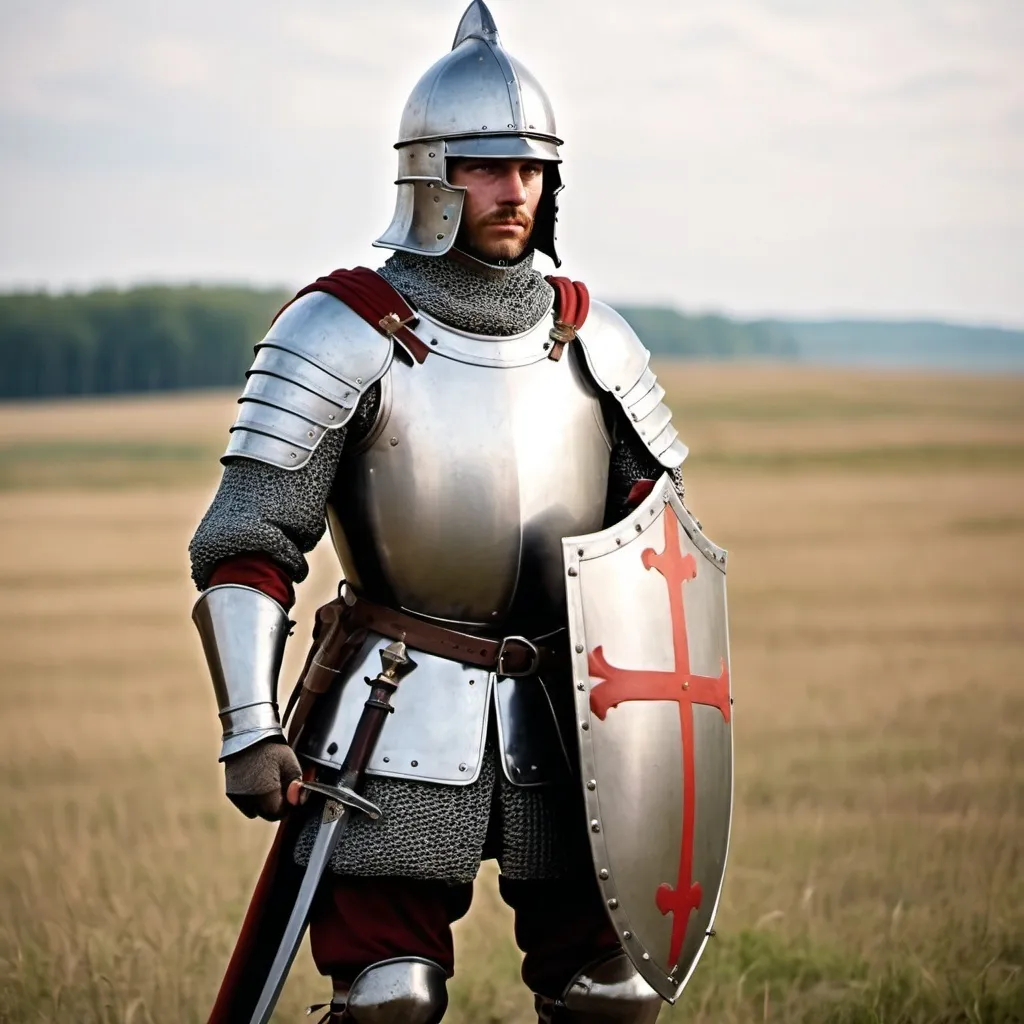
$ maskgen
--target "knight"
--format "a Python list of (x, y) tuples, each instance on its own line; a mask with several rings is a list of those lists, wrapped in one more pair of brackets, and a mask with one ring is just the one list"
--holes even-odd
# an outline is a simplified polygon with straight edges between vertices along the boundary
[[(687, 947), (670, 964), (645, 936), (673, 920), (654, 907), (654, 888), (679, 861), (680, 811), (658, 812), (650, 905), (630, 909), (629, 852), (616, 852), (646, 798), (631, 772), (651, 735), (639, 740), (636, 722), (662, 705), (633, 703), (591, 716), (588, 654), (607, 622), (635, 615), (646, 586), (661, 601), (665, 581), (640, 565), (640, 548), (666, 524), (712, 561), (720, 556), (682, 507), (682, 444), (643, 345), (622, 317), (569, 279), (543, 277), (533, 264), (538, 251), (555, 262), (561, 148), (550, 101), (535, 78), (505, 49), (486, 4), (473, 0), (460, 21), (452, 49), (419, 79), (400, 118), (395, 216), (375, 244), (393, 252), (378, 270), (336, 271), (304, 289), (282, 310), (257, 348), (226, 449), (220, 486), (191, 543), (192, 574), (201, 595), (194, 610), (219, 705), (227, 797), (246, 816), (283, 820), (210, 1021), (266, 1020), (307, 922), (315, 964), (334, 986), (324, 1021), (435, 1024), (444, 1016), (454, 963), (451, 925), (468, 911), (481, 860), (497, 860), (501, 897), (514, 909), (524, 982), (533, 993), (540, 1022), (654, 1022), (664, 999), (674, 999), (709, 930), (715, 890), (685, 923)], [(339, 597), (318, 613), (313, 646), (283, 725), (276, 691), (295, 587), (308, 573), (306, 557), (328, 528), (340, 565)], [(630, 554), (639, 582), (596, 581), (598, 567)], [(590, 610), (602, 587), (625, 610)], [(659, 728), (678, 747), (675, 703)], [(696, 811), (709, 828), (699, 772)], [(720, 736), (705, 729), (696, 742), (709, 751)], [(653, 638), (653, 668), (671, 640)], [(716, 861), (704, 889), (721, 884)], [(627, 650), (605, 637), (608, 656)]]

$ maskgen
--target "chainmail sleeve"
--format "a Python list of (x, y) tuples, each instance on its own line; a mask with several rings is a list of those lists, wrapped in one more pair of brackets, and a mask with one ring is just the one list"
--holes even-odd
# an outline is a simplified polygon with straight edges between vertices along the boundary
[(318, 543), (326, 528), (326, 505), (347, 438), (363, 438), (374, 422), (379, 406), (380, 387), (375, 386), (364, 396), (349, 425), (326, 432), (306, 464), (297, 470), (287, 470), (246, 458), (232, 458), (227, 463), (217, 492), (189, 545), (193, 580), (200, 590), (206, 589), (214, 569), (224, 559), (242, 554), (265, 553), (286, 572), (293, 583), (301, 583), (309, 573), (306, 555)]
[[(613, 435), (615, 439), (611, 456), (604, 526), (608, 527), (621, 520), (633, 509), (628, 499), (633, 486), (641, 480), (657, 480), (667, 471), (650, 452), (628, 423), (624, 421), (620, 408), (614, 407), (611, 412), (615, 429)], [(684, 483), (680, 466), (670, 471), (675, 488), (681, 500), (684, 500)]]

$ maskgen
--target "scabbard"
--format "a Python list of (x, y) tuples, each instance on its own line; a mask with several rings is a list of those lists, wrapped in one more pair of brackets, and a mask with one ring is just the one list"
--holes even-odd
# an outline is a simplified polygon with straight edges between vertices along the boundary
[(246, 1024), (251, 1018), (264, 983), (281, 940), (303, 877), (303, 869), (294, 864), (293, 851), (306, 818), (305, 814), (291, 813), (279, 826), (253, 894), (209, 1019), (209, 1024)]

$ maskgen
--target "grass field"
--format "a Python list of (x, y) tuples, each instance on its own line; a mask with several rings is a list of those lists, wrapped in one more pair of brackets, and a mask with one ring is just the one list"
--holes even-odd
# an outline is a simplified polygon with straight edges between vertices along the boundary
[[(1024, 380), (698, 365), (665, 367), (663, 377), (692, 455), (687, 467), (689, 503), (714, 539), (730, 549), (737, 799), (733, 846), (716, 936), (684, 997), (661, 1020), (734, 1024), (771, 1021), (841, 1024), (1007, 1024), (1024, 1020)], [(273, 827), (241, 818), (222, 797), (215, 708), (189, 615), (186, 542), (217, 481), (216, 457), (234, 411), (232, 395), (0, 406), (0, 778), (0, 1022), (177, 1024), (204, 1021)], [(485, 869), (471, 915), (457, 927), (459, 963), (448, 1020), (461, 1024), (525, 1024), (532, 1019), (506, 912)], [(326, 991), (304, 952), (274, 1020), (294, 1021)], [(333, 583), (331, 556), (321, 547), (297, 609), (300, 637)], [(302, 643), (295, 642), (285, 678), (292, 679)]]

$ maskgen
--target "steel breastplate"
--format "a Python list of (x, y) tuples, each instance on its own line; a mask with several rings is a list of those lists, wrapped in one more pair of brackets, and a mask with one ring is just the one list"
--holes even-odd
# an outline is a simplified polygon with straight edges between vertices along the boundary
[(548, 358), (552, 313), (524, 334), (495, 339), (454, 330), (421, 312), (417, 333), (431, 348), (425, 363), (410, 366), (396, 360), (382, 381), (381, 414), (363, 450), (343, 458), (329, 504), (328, 519), (345, 575), (370, 598), (425, 616), (472, 626), (554, 628), (565, 619), (561, 537), (598, 530), (603, 520), (611, 446), (598, 395), (571, 344), (558, 362)]

